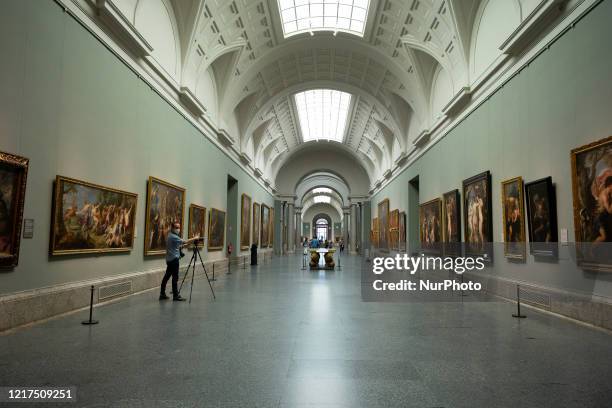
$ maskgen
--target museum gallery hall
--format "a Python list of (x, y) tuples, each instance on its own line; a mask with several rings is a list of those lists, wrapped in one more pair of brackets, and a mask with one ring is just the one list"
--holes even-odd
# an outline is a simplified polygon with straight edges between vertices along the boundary
[(612, 26), (612, 0), (0, 0), (0, 407), (383, 408), (612, 407)]

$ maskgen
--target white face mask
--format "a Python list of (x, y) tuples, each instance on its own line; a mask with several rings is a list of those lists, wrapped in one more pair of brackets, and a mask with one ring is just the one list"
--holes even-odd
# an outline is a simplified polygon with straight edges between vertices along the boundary
[(177, 229), (173, 228), (172, 231), (175, 235), (180, 235), (180, 229)]

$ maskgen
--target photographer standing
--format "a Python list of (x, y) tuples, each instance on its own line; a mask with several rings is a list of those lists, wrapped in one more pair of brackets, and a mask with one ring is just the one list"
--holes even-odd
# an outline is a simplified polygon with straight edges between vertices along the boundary
[(166, 256), (167, 270), (162, 280), (159, 300), (164, 300), (169, 298), (165, 292), (167, 282), (171, 276), (172, 278), (172, 285), (173, 301), (185, 301), (178, 292), (179, 264), (180, 259), (183, 255), (181, 248), (200, 238), (198, 236), (185, 241), (180, 236), (181, 224), (177, 222), (172, 225), (172, 228), (167, 238), (166, 245)]

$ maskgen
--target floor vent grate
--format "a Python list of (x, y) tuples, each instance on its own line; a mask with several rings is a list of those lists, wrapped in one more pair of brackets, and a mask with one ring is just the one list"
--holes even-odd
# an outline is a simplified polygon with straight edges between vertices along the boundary
[(98, 300), (102, 301), (119, 296), (125, 295), (131, 293), (132, 289), (132, 281), (125, 281), (122, 282), (105, 286), (100, 286), (98, 294)]
[(550, 295), (544, 292), (531, 288), (527, 288), (520, 286), (520, 297), (521, 301), (527, 303), (550, 309), (551, 305), (551, 299)]

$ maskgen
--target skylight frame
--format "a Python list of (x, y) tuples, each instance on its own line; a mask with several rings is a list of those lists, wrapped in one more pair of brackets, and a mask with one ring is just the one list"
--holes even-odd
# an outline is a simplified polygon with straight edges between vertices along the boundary
[(324, 204), (331, 204), (331, 197), (324, 195), (319, 195), (312, 198), (315, 204), (323, 203)]
[(324, 140), (342, 143), (348, 124), (352, 95), (348, 93), (336, 90), (319, 88), (300, 92), (294, 95), (294, 100), (301, 131), (303, 142)]
[(304, 33), (312, 33), (320, 31), (344, 32), (362, 37), (364, 36), (368, 15), (370, 0), (277, 0), (284, 38)]

